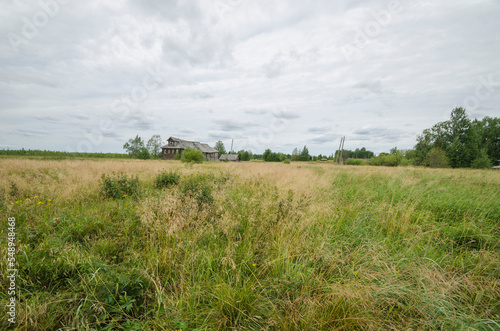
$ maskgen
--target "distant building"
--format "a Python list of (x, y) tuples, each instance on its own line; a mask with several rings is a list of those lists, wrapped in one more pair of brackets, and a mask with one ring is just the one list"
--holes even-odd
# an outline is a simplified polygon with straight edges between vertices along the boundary
[(219, 161), (226, 161), (236, 162), (240, 162), (240, 158), (239, 154), (223, 154), (219, 157)]
[(202, 152), (205, 160), (214, 161), (218, 160), (218, 151), (207, 144), (204, 144), (199, 142), (189, 141), (183, 140), (178, 138), (170, 137), (167, 141), (166, 145), (162, 147), (162, 160), (174, 159), (177, 152), (181, 157), (184, 150), (188, 148), (198, 150)]

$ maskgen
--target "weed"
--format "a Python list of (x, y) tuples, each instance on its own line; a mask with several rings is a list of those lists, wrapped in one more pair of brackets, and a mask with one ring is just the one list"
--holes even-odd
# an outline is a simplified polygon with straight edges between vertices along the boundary
[(214, 199), (212, 193), (211, 182), (209, 176), (202, 174), (196, 174), (185, 178), (181, 184), (181, 192), (185, 195), (193, 198), (197, 201), (200, 206), (204, 204), (208, 204), (212, 203)]
[(175, 172), (166, 172), (164, 171), (157, 175), (155, 182), (156, 189), (157, 188), (167, 188), (170, 186), (174, 186), (178, 184), (179, 184), (180, 180), (181, 177), (179, 173)]
[(100, 193), (102, 197), (113, 199), (122, 199), (128, 197), (138, 198), (139, 192), (139, 181), (137, 177), (128, 177), (124, 174), (113, 173), (113, 174), (108, 176), (103, 174), (101, 178), (101, 184)]

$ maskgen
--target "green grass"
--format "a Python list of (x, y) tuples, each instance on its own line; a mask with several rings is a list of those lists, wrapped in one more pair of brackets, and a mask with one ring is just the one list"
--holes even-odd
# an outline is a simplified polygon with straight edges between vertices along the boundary
[[(16, 217), (19, 301), (17, 328), (23, 330), (43, 329), (172, 330), (472, 330), (500, 330), (500, 174), (489, 170), (439, 170), (408, 168), (356, 167), (315, 164), (212, 163), (184, 166), (177, 162), (120, 160), (95, 162), (77, 161), (69, 168), (66, 163), (35, 161), (20, 164), (13, 160), (0, 160), (5, 175), (0, 183), (0, 211), (6, 217)], [(111, 181), (133, 179), (134, 194), (126, 195)], [(7, 225), (0, 229), (0, 252), (6, 257)], [(7, 303), (6, 287), (1, 289), (0, 306)], [(2, 317), (0, 328), (7, 328), (8, 322)]]

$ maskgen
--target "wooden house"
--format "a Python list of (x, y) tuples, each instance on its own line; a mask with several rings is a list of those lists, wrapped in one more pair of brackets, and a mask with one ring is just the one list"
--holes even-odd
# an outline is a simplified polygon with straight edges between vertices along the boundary
[(177, 152), (181, 158), (183, 151), (187, 148), (195, 149), (202, 152), (205, 160), (212, 161), (218, 160), (218, 151), (207, 144), (199, 143), (201, 142), (188, 141), (173, 137), (170, 137), (167, 141), (166, 145), (162, 147), (162, 159), (166, 160), (170, 159), (174, 159)]
[(222, 154), (219, 159), (219, 161), (227, 161), (236, 162), (240, 162), (240, 158), (239, 154)]

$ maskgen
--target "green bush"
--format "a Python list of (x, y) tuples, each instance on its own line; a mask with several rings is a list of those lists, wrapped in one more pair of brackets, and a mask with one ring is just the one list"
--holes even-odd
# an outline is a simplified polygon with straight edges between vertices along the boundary
[(363, 165), (366, 163), (361, 159), (353, 159), (351, 158), (347, 160), (346, 164), (349, 165)]
[(399, 165), (399, 160), (397, 155), (381, 153), (379, 156), (369, 159), (371, 160), (367, 163), (370, 165), (380, 166), (384, 166), (395, 167)]
[(189, 148), (188, 148), (183, 151), (181, 159), (181, 162), (185, 162), (202, 163), (203, 161), (203, 154), (201, 151)]
[(291, 163), (290, 159), (286, 159), (282, 161), (284, 164), (290, 164)]
[(177, 151), (176, 149), (176, 152), (174, 156), (174, 160), (181, 160), (180, 154), (178, 149)]
[(479, 169), (492, 168), (492, 164), (487, 154), (485, 149), (481, 149), (478, 157), (472, 162), (471, 166), (472, 168)]
[(118, 174), (114, 173), (108, 176), (103, 174), (101, 178), (100, 189), (100, 195), (106, 198), (117, 199), (121, 199), (127, 197), (132, 197), (137, 198), (139, 194), (139, 181), (137, 177), (132, 177), (128, 178), (125, 174)]
[(213, 202), (212, 191), (209, 178), (205, 175), (199, 174), (188, 177), (182, 181), (181, 186), (181, 191), (184, 195), (192, 197), (196, 199), (200, 205), (205, 203), (209, 203)]
[(163, 172), (159, 174), (158, 174), (155, 181), (155, 186), (158, 188), (166, 188), (170, 186), (173, 186), (178, 184), (181, 176), (176, 172)]
[(437, 147), (432, 149), (426, 157), (424, 163), (432, 168), (448, 168), (449, 166), (449, 161), (445, 153), (441, 148)]

